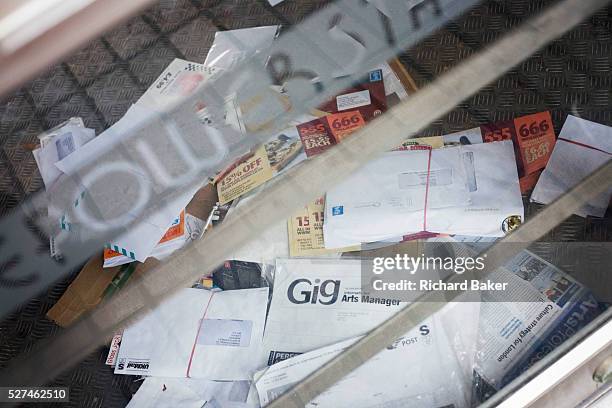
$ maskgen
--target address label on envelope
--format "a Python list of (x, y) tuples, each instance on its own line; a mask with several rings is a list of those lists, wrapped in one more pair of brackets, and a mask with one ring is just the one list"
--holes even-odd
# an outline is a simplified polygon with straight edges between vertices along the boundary
[(249, 347), (253, 323), (251, 320), (214, 319), (204, 319), (200, 327), (197, 338), (197, 344), (204, 345), (240, 347)]
[(71, 131), (65, 134), (60, 136), (55, 140), (58, 159), (61, 160), (76, 150), (73, 136)]
[(420, 171), (401, 173), (398, 175), (399, 189), (405, 189), (431, 186), (429, 187), (444, 186), (449, 185), (453, 183), (453, 175), (452, 168), (444, 168), (440, 169), (427, 171)]
[(338, 111), (357, 108), (357, 107), (366, 106), (371, 104), (370, 91), (368, 90), (363, 90), (342, 95), (336, 96), (337, 107)]

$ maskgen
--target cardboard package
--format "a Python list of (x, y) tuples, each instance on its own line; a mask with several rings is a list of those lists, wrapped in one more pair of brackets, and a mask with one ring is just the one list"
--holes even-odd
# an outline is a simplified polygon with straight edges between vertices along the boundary
[(106, 289), (120, 271), (122, 267), (102, 268), (103, 260), (102, 253), (98, 253), (87, 262), (75, 279), (69, 286), (57, 303), (48, 311), (47, 317), (55, 322), (62, 327), (67, 327), (80, 317), (83, 313), (94, 308), (102, 299), (102, 295)]

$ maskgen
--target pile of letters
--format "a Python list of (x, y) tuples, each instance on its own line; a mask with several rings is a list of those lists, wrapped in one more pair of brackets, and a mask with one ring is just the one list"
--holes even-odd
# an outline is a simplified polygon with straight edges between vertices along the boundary
[[(610, 158), (612, 150), (612, 128), (569, 115), (556, 137), (550, 112), (536, 112), (450, 134), (411, 139), (371, 161), (320, 198), (305, 205), (288, 220), (282, 220), (233, 254), (231, 259), (214, 271), (202, 271), (202, 278), (190, 288), (184, 288), (113, 338), (107, 362), (116, 374), (146, 377), (129, 406), (246, 407), (265, 406), (407, 305), (403, 301), (368, 296), (362, 289), (362, 254), (401, 243), (450, 242), (489, 244), (515, 230), (525, 220), (524, 197), (543, 205), (553, 201)], [(502, 297), (497, 303), (468, 298), (449, 303), (315, 399), (307, 406), (344, 407), (396, 406), (427, 407), (468, 407), (489, 397), (553, 348), (552, 337), (564, 339), (597, 316), (603, 307), (583, 284), (532, 252), (522, 251), (503, 268), (518, 284), (523, 302)], [(340, 148), (344, 140), (410, 95), (402, 73), (390, 61), (368, 72), (358, 83), (295, 121), (194, 189), (177, 197), (161, 211), (108, 243), (83, 269), (48, 315), (61, 326), (69, 326), (74, 320), (172, 254), (232, 218), (233, 211), (265, 193), (270, 180), (330, 149)], [(272, 43), (280, 28), (274, 26), (219, 32), (204, 64), (175, 59), (118, 123), (97, 136), (76, 117), (42, 135), (34, 155), (47, 190), (52, 190), (57, 179), (104, 150), (109, 141), (130, 130), (130, 124), (191, 95), (198, 86)], [(606, 212), (612, 193), (611, 189), (586, 204), (576, 215), (600, 217)], [(245, 108), (228, 101), (224, 120), (239, 130)], [(65, 234), (75, 227), (60, 213), (55, 214)], [(56, 237), (51, 242), (51, 256), (62, 256)], [(209, 121), (206, 106), (195, 106), (202, 121)]]

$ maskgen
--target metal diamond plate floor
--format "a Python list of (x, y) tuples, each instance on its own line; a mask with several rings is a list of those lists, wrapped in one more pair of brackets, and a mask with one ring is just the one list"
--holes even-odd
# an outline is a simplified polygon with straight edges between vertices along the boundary
[[(273, 24), (293, 25), (327, 2), (288, 0), (273, 8), (265, 0), (202, 1), (198, 0), (163, 0), (139, 16), (102, 36), (0, 102), (0, 215), (5, 214), (31, 194), (43, 187), (30, 147), (39, 133), (73, 116), (79, 116), (98, 134), (118, 120), (175, 57), (203, 62), (217, 30), (223, 30)], [(428, 135), (442, 134), (544, 110), (551, 110), (557, 134), (568, 112), (612, 126), (612, 112), (610, 108), (612, 43), (612, 7), (598, 13), (562, 38), (554, 41), (500, 79), (464, 102), (448, 115), (432, 124), (424, 133)], [(463, 59), (479, 51), (527, 18), (553, 2), (540, 0), (485, 1), (466, 15), (445, 27), (400, 57), (419, 85), (428, 83)], [(110, 367), (103, 365), (108, 348), (102, 348), (58, 379), (55, 384), (71, 387), (71, 407), (124, 407), (139, 384), (136, 377), (113, 375)], [(73, 275), (26, 304), (0, 324), (0, 367), (19, 354), (27, 352), (37, 342), (61, 330), (45, 318), (45, 313), (59, 299)], [(606, 241), (612, 239), (612, 213), (601, 219), (572, 217), (548, 234), (547, 240), (576, 241)], [(526, 217), (532, 215), (542, 207), (526, 203)]]

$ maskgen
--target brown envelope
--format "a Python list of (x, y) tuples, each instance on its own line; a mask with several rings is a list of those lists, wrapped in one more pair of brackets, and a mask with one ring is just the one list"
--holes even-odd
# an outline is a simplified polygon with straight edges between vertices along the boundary
[(121, 267), (102, 268), (103, 259), (101, 252), (90, 259), (85, 265), (56, 304), (47, 312), (47, 317), (55, 322), (62, 327), (67, 327), (85, 312), (92, 309), (101, 301), (103, 292), (119, 271)]

